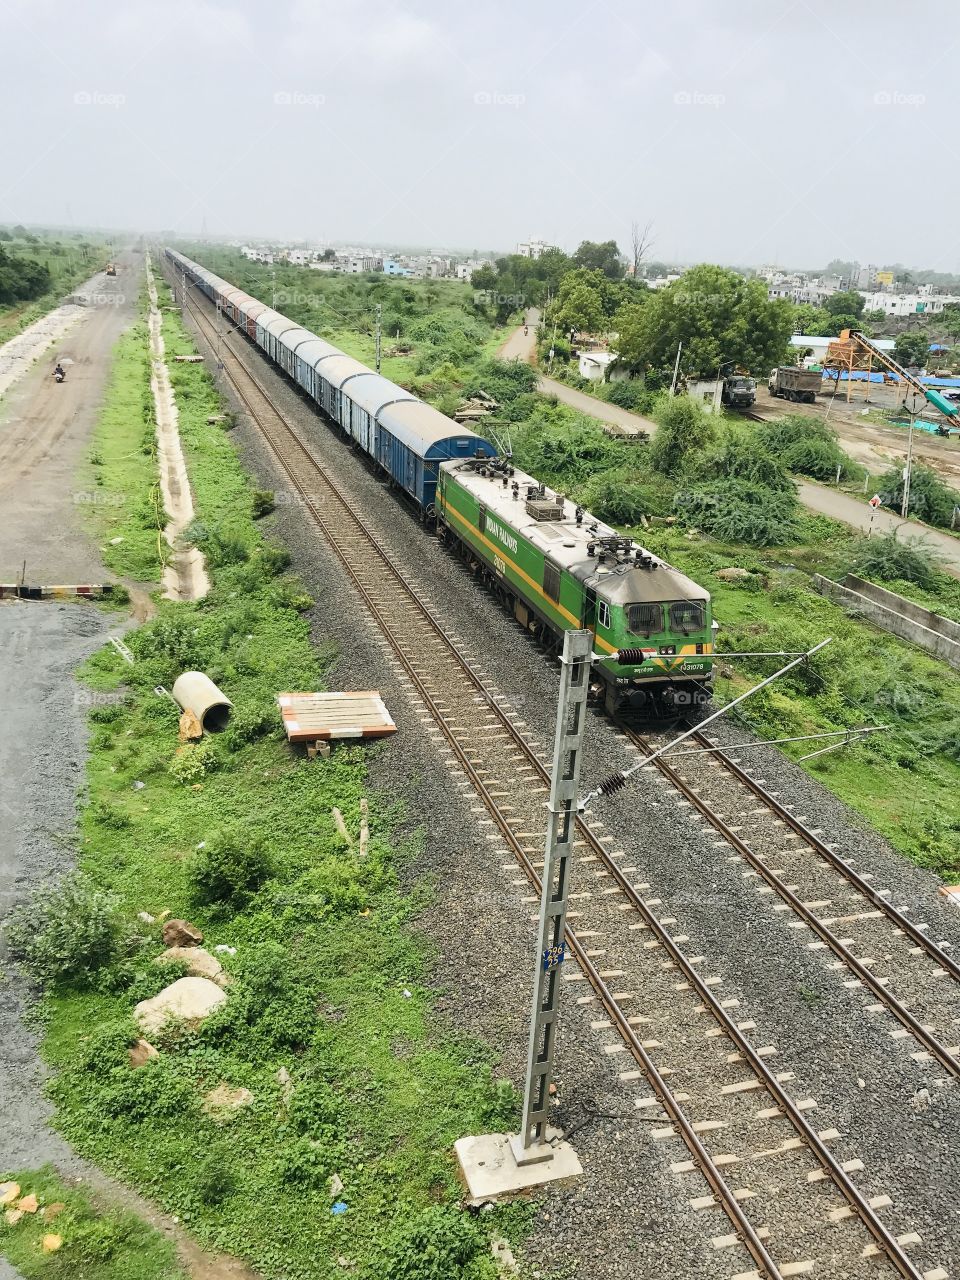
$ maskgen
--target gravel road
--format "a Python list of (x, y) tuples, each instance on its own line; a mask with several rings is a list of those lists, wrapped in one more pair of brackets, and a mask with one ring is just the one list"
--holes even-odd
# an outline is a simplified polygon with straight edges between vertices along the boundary
[[(0, 728), (0, 918), (33, 887), (71, 867), (77, 792), (82, 785), (86, 738), (86, 693), (75, 680), (74, 669), (103, 643), (112, 619), (93, 606), (12, 601), (0, 604), (0, 703), (3, 709)], [(69, 1147), (49, 1127), (50, 1106), (42, 1095), (44, 1072), (37, 1055), (36, 1036), (23, 1022), (24, 986), (16, 971), (5, 966), (6, 979), (0, 986), (0, 1149), (7, 1167), (33, 1167), (49, 1161), (71, 1172), (81, 1167)]]
[[(863, 996), (845, 986), (770, 905), (758, 906), (753, 886), (717, 852), (710, 834), (688, 818), (656, 779), (644, 777), (630, 792), (605, 803), (604, 819), (635, 857), (690, 941), (757, 1025), (756, 1043), (776, 1045), (783, 1067), (796, 1073), (795, 1097), (816, 1097), (823, 1126), (840, 1129), (848, 1156), (865, 1161), (861, 1183), (872, 1195), (891, 1194), (894, 1204), (883, 1213), (898, 1230), (919, 1230), (927, 1252), (945, 1266), (957, 1258), (958, 1215), (950, 1189), (960, 1177), (957, 1089), (909, 1057), (909, 1047), (891, 1038), (889, 1021), (869, 1014)], [(261, 482), (278, 490), (276, 525), (317, 598), (317, 636), (333, 635), (342, 649), (333, 687), (381, 687), (400, 724), (404, 752), (379, 747), (371, 756), (374, 782), (424, 822), (427, 846), (414, 871), (437, 878), (437, 898), (422, 920), (437, 954), (435, 978), (451, 1023), (482, 1036), (502, 1054), (503, 1071), (517, 1082), (522, 1078), (531, 926), (527, 907), (475, 830), (468, 807), (423, 735), (420, 724), (325, 549), (255, 432), (242, 422), (237, 434), (247, 461)], [(597, 1040), (584, 1013), (568, 1001), (563, 1011), (559, 1119), (579, 1129), (575, 1141), (589, 1175), (576, 1188), (544, 1197), (526, 1257), (545, 1275), (563, 1262), (591, 1280), (640, 1275), (727, 1276), (731, 1259), (713, 1254), (708, 1241), (717, 1226), (692, 1212), (685, 1201), (703, 1193), (702, 1181), (669, 1172), (677, 1148), (656, 1145), (645, 1135), (616, 1076), (596, 1054)], [(508, 700), (547, 743), (556, 699), (555, 669), (443, 551), (288, 384), (261, 361), (256, 369), (347, 491), (442, 608), (449, 627), (482, 659)], [(850, 847), (896, 900), (922, 906), (937, 935), (960, 946), (960, 917), (939, 908), (936, 878), (912, 867), (816, 782), (772, 752), (764, 775), (830, 835)], [(586, 777), (603, 777), (627, 758), (625, 746), (599, 716), (588, 733)], [(923, 1113), (913, 1109), (914, 1095), (929, 1085), (934, 1104)]]

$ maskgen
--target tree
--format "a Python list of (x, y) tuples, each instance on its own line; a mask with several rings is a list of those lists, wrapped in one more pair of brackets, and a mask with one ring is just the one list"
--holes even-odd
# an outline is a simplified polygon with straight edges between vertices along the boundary
[(620, 361), (630, 369), (649, 371), (664, 382), (671, 376), (679, 342), (683, 342), (682, 369), (687, 373), (715, 377), (719, 366), (740, 366), (754, 373), (764, 373), (787, 358), (794, 308), (788, 300), (768, 300), (766, 285), (758, 280), (746, 280), (736, 272), (705, 263), (687, 271), (679, 279), (652, 293), (641, 306), (626, 305), (617, 317)]
[(824, 274), (829, 275), (837, 275), (849, 280), (857, 270), (858, 266), (857, 262), (835, 259), (829, 262), (824, 270)]
[(826, 310), (808, 303), (803, 303), (795, 306), (794, 311), (794, 333), (804, 335), (829, 335), (833, 328), (833, 319)]
[(832, 316), (851, 315), (858, 318), (862, 315), (865, 303), (865, 299), (859, 292), (848, 290), (836, 292), (826, 297), (823, 303), (823, 309)]
[(624, 276), (625, 266), (618, 247), (614, 239), (602, 243), (598, 242), (582, 241), (574, 255), (574, 262), (576, 266), (592, 270), (601, 270), (609, 280), (619, 280)]
[(941, 326), (945, 333), (955, 339), (960, 338), (960, 304), (950, 303), (945, 305), (939, 318)]
[(714, 433), (714, 422), (693, 399), (683, 395), (674, 397), (664, 394), (655, 405), (653, 415), (658, 427), (649, 447), (650, 465), (654, 470), (666, 475), (677, 475), (688, 456), (699, 454), (712, 440)]
[(896, 360), (904, 366), (921, 368), (925, 366), (929, 350), (929, 339), (925, 333), (915, 332), (904, 332), (896, 338), (894, 352)]
[(653, 224), (650, 220), (641, 228), (637, 221), (633, 221), (631, 225), (632, 271), (632, 277), (635, 281), (639, 276), (641, 262), (652, 246), (653, 242), (651, 235)]
[(598, 290), (585, 282), (575, 282), (566, 292), (562, 286), (553, 318), (560, 329), (565, 331), (574, 330), (578, 332), (599, 333), (604, 327), (604, 312), (601, 295)]

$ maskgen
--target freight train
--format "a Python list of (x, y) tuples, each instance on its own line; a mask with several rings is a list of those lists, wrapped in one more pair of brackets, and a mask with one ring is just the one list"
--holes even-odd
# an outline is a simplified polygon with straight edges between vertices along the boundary
[(599, 658), (593, 669), (596, 692), (609, 713), (670, 714), (708, 701), (713, 661), (713, 628), (709, 593), (679, 571), (513, 465), (490, 441), (455, 422), (327, 342), (170, 248), (165, 255), (175, 271), (206, 295), (245, 336), (267, 354), (410, 501), (443, 542), (455, 549), (494, 591), (522, 625), (549, 647), (557, 645), (566, 629), (590, 629)]

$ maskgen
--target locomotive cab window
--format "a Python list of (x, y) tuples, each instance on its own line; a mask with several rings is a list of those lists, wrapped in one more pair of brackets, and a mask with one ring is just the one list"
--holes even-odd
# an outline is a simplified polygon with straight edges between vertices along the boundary
[(652, 633), (663, 631), (663, 617), (661, 605), (657, 603), (635, 603), (627, 606), (626, 613), (628, 630), (632, 633), (649, 637)]
[(670, 605), (670, 621), (672, 630), (679, 631), (686, 635), (702, 630), (704, 626), (704, 606), (702, 601), (679, 601)]
[(558, 567), (546, 561), (544, 565), (543, 586), (545, 594), (554, 601), (559, 601), (560, 589), (560, 571)]
[(478, 527), (481, 533), (486, 531), (487, 508), (480, 504), (478, 515)]
[(610, 623), (610, 605), (605, 601), (599, 601), (597, 611), (597, 620), (599, 625), (609, 629)]

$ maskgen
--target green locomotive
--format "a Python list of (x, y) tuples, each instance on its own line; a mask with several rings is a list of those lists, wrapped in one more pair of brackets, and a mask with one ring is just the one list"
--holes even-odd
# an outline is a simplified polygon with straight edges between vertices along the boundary
[(609, 713), (671, 714), (707, 702), (712, 674), (713, 634), (709, 593), (680, 572), (513, 466), (507, 458), (478, 458), (440, 463), (436, 505), (439, 536), (452, 543), (484, 575), (522, 624), (542, 639), (559, 638), (567, 628), (593, 631), (595, 652), (604, 655), (594, 668)]

